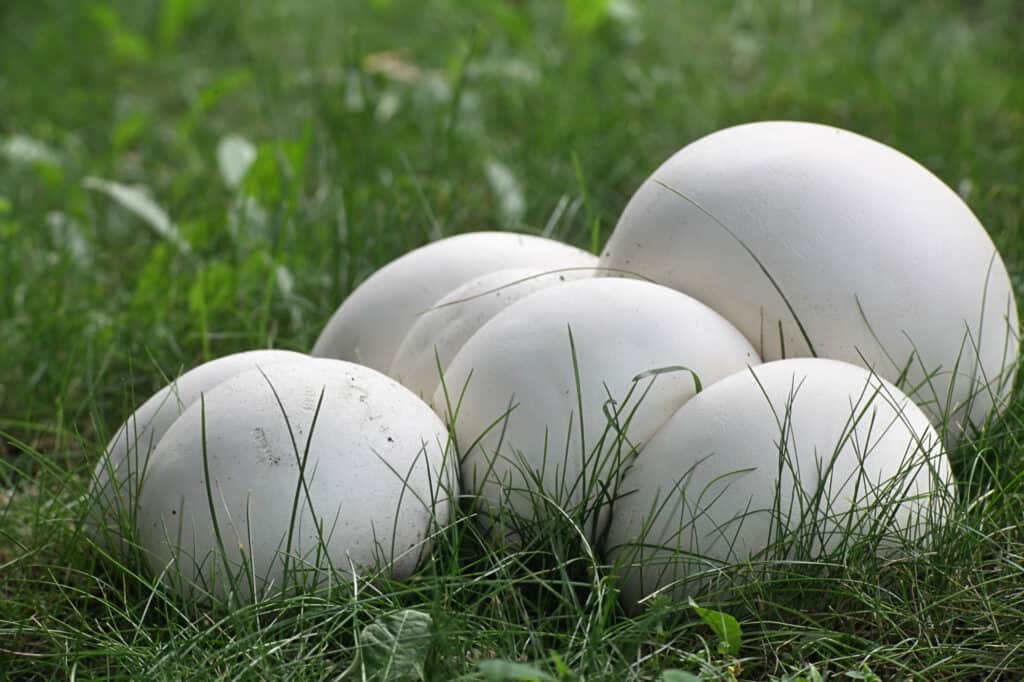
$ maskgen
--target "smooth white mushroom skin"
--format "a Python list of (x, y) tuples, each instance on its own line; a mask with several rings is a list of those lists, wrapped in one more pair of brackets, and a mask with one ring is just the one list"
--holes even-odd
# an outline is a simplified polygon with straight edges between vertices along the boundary
[[(577, 266), (571, 269), (517, 268), (501, 270), (483, 275), (468, 281), (447, 294), (419, 316), (398, 348), (388, 373), (415, 393), (428, 400), (432, 398), (440, 382), (439, 361), (442, 372), (472, 335), (496, 314), (516, 301), (542, 289), (586, 277), (594, 277), (594, 270)], [(596, 266), (598, 258), (592, 255), (591, 265)]]
[(523, 267), (558, 268), (593, 265), (593, 256), (577, 248), (545, 238), (509, 232), (474, 232), (454, 236), (431, 243), (408, 253), (379, 269), (352, 292), (328, 321), (311, 351), (314, 356), (335, 358), (355, 362), (384, 372), (388, 370), (399, 345), (419, 315), (452, 289), (475, 277), (504, 268)]
[(311, 358), (304, 354), (282, 350), (254, 350), (224, 356), (198, 366), (186, 372), (148, 399), (128, 418), (108, 444), (94, 471), (90, 495), (93, 507), (89, 520), (89, 528), (96, 541), (109, 549), (121, 544), (122, 530), (133, 522), (140, 480), (147, 468), (150, 454), (166, 431), (181, 414), (205, 392), (243, 371), (284, 361), (293, 362)]
[[(461, 447), (463, 487), (482, 498), (484, 513), (510, 511), (528, 523), (537, 517), (539, 492), (586, 525), (588, 536), (596, 539), (605, 525), (608, 489), (633, 447), (646, 441), (695, 391), (694, 375), (678, 367), (688, 367), (706, 384), (760, 361), (751, 344), (721, 316), (692, 298), (668, 288), (638, 280), (602, 278), (570, 282), (534, 293), (501, 311), (469, 339), (451, 363), (433, 401), (435, 409), (449, 418), (458, 403), (454, 432)], [(506, 539), (515, 544), (527, 538), (506, 523)], [(637, 375), (667, 367), (678, 369), (633, 381)], [(606, 411), (617, 414), (618, 428), (610, 428)], [(624, 429), (628, 440), (616, 437)]]
[(900, 539), (919, 538), (941, 520), (955, 493), (947, 459), (938, 436), (924, 413), (897, 388), (860, 367), (825, 359), (793, 359), (767, 363), (738, 373), (708, 387), (678, 410), (647, 444), (622, 479), (606, 539), (607, 557), (620, 573), (624, 606), (634, 611), (643, 598), (661, 589), (676, 599), (697, 593), (712, 584), (716, 569), (753, 558), (813, 560), (837, 548), (843, 539), (878, 538), (883, 552), (899, 547)]
[(394, 381), (368, 368), (336, 360), (314, 360), (297, 363), (282, 363), (240, 374), (214, 388), (175, 422), (157, 445), (140, 497), (138, 524), (139, 540), (153, 573), (186, 598), (224, 600), (233, 595), (241, 602), (294, 589), (313, 589), (325, 585), (331, 577), (380, 570), (397, 579), (408, 577), (429, 545), (429, 532), (448, 521), (448, 497), (457, 493), (453, 467), (445, 463), (447, 430), (428, 405)]
[(905, 388), (938, 426), (948, 422), (948, 441), (955, 441), (968, 421), (980, 425), (993, 408), (1005, 405), (1019, 351), (1017, 309), (1007, 272), (988, 234), (959, 196), (920, 164), (892, 148), (850, 132), (818, 124), (776, 121), (746, 124), (715, 132), (681, 149), (652, 174), (629, 201), (602, 255), (601, 266), (632, 271), (694, 296), (729, 319), (752, 341), (766, 361), (789, 357), (823, 356), (869, 367), (893, 382), (907, 369)]

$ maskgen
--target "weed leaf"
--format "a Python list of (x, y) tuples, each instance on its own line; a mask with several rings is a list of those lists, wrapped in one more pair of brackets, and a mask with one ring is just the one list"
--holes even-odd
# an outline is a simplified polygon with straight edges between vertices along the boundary
[(719, 639), (719, 653), (724, 655), (735, 656), (739, 653), (742, 633), (738, 621), (732, 616), (726, 613), (701, 607), (690, 597), (689, 604), (697, 614), (712, 630)]
[(360, 641), (360, 651), (368, 678), (379, 682), (396, 681), (405, 681), (423, 678), (423, 667), (430, 648), (433, 622), (429, 614), (413, 609), (406, 609), (380, 617), (362, 630)]

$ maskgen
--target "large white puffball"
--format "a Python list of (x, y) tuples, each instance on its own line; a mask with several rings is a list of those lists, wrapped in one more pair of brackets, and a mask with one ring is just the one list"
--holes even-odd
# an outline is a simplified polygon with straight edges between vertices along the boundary
[(759, 122), (725, 129), (693, 142), (670, 158), (648, 178), (628, 203), (603, 254), (602, 266), (633, 271), (696, 297), (729, 319), (758, 347), (765, 360), (816, 355), (866, 366), (893, 382), (906, 370), (904, 386), (937, 424), (948, 422), (951, 442), (968, 420), (978, 425), (1007, 396), (1019, 350), (1017, 310), (1007, 272), (988, 234), (960, 197), (923, 166), (894, 149), (854, 133), (822, 125), (796, 122)]
[(312, 588), (324, 585), (336, 571), (347, 574), (383, 569), (390, 577), (407, 578), (426, 549), (433, 524), (447, 523), (449, 495), (455, 494), (454, 473), (444, 461), (447, 437), (445, 426), (425, 403), (394, 381), (368, 368), (336, 360), (312, 360), (298, 363), (281, 363), (239, 374), (214, 388), (175, 422), (157, 445), (140, 494), (138, 534), (152, 571), (185, 597), (226, 599), (230, 593), (242, 601), (298, 587)]
[[(501, 270), (472, 279), (447, 294), (419, 316), (400, 345), (388, 373), (412, 391), (428, 400), (432, 398), (440, 382), (438, 363), (443, 371), (470, 337), (485, 323), (509, 305), (539, 290), (566, 282), (594, 275), (594, 269), (577, 267), (573, 269), (516, 268)], [(597, 256), (591, 256), (593, 266), (597, 265)]]
[(718, 568), (760, 556), (812, 560), (838, 547), (842, 539), (878, 538), (886, 552), (898, 545), (900, 535), (912, 540), (940, 520), (954, 493), (948, 463), (940, 441), (925, 414), (897, 388), (860, 367), (825, 359), (791, 359), (764, 364), (738, 373), (708, 387), (678, 410), (648, 443), (622, 479), (606, 539), (609, 558), (623, 574), (623, 602), (633, 610), (643, 598), (661, 589), (678, 598), (708, 587)]
[(384, 372), (390, 367), (395, 351), (419, 315), (452, 289), (477, 276), (504, 268), (521, 267), (561, 268), (593, 265), (593, 256), (577, 248), (541, 237), (507, 232), (475, 232), (455, 236), (431, 243), (406, 254), (381, 268), (360, 285), (341, 305), (327, 323), (312, 349), (312, 355), (353, 361)]
[[(541, 497), (559, 505), (577, 520), (585, 520), (590, 539), (597, 537), (606, 522), (607, 495), (623, 461), (695, 393), (695, 377), (707, 384), (760, 361), (751, 344), (721, 316), (689, 296), (645, 281), (601, 278), (571, 282), (534, 293), (500, 312), (471, 337), (451, 363), (432, 403), (440, 414), (455, 414), (454, 429), (461, 451), (464, 488), (482, 497), (484, 513), (511, 511), (521, 520), (536, 520)], [(528, 538), (506, 523), (507, 539), (515, 543)], [(672, 369), (637, 379), (640, 375), (661, 369)]]
[(94, 471), (91, 492), (94, 507), (89, 526), (96, 540), (109, 547), (108, 538), (121, 537), (124, 524), (133, 522), (140, 479), (147, 469), (150, 453), (173, 422), (205, 392), (243, 371), (284, 361), (294, 362), (310, 358), (304, 354), (281, 350), (253, 350), (221, 357), (198, 366), (186, 372), (148, 399), (128, 418), (108, 444)]

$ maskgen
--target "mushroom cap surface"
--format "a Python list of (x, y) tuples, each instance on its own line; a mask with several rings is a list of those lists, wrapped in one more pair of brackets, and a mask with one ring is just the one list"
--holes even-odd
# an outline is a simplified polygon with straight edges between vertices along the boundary
[(452, 289), (477, 276), (500, 269), (516, 267), (538, 267), (553, 268), (593, 265), (592, 255), (575, 247), (542, 237), (509, 232), (471, 232), (436, 241), (407, 253), (376, 271), (353, 291), (329, 319), (311, 351), (312, 355), (356, 362), (383, 372), (388, 370), (399, 345), (419, 315)]
[(457, 494), (454, 470), (446, 461), (447, 429), (427, 404), (388, 377), (362, 366), (335, 360), (315, 360), (298, 363), (281, 363), (241, 373), (216, 387), (190, 408), (172, 425), (158, 444), (140, 494), (138, 535), (152, 571), (184, 597), (226, 599), (232, 592), (243, 601), (293, 588), (313, 588), (323, 585), (331, 573), (348, 575), (381, 569), (398, 580), (409, 576), (428, 547), (434, 525), (447, 523), (449, 495)]
[[(463, 487), (482, 498), (482, 510), (499, 514), (509, 511), (529, 523), (538, 517), (539, 506), (553, 502), (585, 525), (589, 536), (596, 539), (607, 521), (607, 495), (622, 463), (695, 393), (696, 381), (712, 382), (760, 361), (751, 344), (721, 316), (693, 298), (659, 285), (631, 279), (601, 278), (570, 282), (535, 293), (502, 310), (466, 342), (449, 367), (432, 403), (440, 415), (455, 414), (454, 431), (461, 448)], [(518, 543), (523, 533), (506, 533), (508, 540)]]
[(770, 121), (735, 126), (705, 136), (675, 153), (644, 182), (626, 207), (602, 255), (602, 267), (630, 270), (696, 297), (723, 315), (748, 337), (766, 361), (815, 355), (869, 367), (891, 382), (906, 374), (903, 386), (939, 426), (948, 426), (945, 437), (954, 443), (967, 423), (979, 424), (1007, 399), (1019, 350), (1017, 310), (1010, 279), (990, 236), (958, 195), (919, 163), (886, 145), (848, 131), (813, 123)]
[(750, 560), (780, 558), (812, 561), (857, 538), (881, 538), (890, 550), (902, 538), (913, 540), (940, 521), (955, 492), (945, 451), (926, 415), (902, 391), (863, 368), (837, 361), (818, 359), (792, 359), (767, 363), (737, 373), (709, 386), (680, 408), (650, 440), (622, 479), (607, 536), (606, 554), (621, 573), (624, 605), (634, 611), (642, 598), (662, 589), (678, 599), (701, 591), (712, 584), (720, 567)]

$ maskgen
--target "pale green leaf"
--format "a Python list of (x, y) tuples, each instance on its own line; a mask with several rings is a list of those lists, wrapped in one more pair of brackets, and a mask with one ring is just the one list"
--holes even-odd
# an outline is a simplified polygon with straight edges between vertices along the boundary
[(222, 177), (227, 185), (232, 189), (238, 188), (258, 156), (257, 148), (245, 138), (237, 135), (228, 135), (220, 140), (217, 150), (217, 162)]
[(689, 603), (698, 615), (712, 630), (719, 639), (719, 652), (724, 655), (737, 656), (741, 645), (742, 633), (738, 621), (730, 614), (701, 607), (690, 597)]
[(379, 682), (416, 680), (423, 678), (423, 669), (431, 644), (432, 619), (429, 614), (413, 609), (407, 609), (382, 616), (363, 629), (360, 638), (360, 651), (365, 672), (368, 678)]
[(138, 217), (156, 234), (170, 243), (183, 253), (189, 253), (191, 248), (163, 208), (154, 201), (145, 187), (128, 185), (95, 177), (86, 177), (82, 183), (85, 188), (105, 194), (126, 210)]

